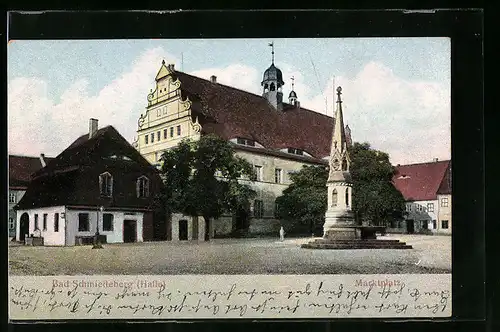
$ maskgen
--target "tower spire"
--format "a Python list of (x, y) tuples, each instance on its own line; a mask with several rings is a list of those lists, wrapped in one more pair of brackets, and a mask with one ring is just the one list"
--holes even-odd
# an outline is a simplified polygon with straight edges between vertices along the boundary
[(274, 64), (274, 42), (272, 42), (268, 44), (272, 49), (272, 64)]
[(333, 130), (330, 157), (330, 172), (328, 181), (345, 180), (350, 177), (349, 172), (349, 167), (350, 161), (347, 150), (347, 143), (343, 117), (341, 94), (342, 89), (340, 86), (336, 89), (337, 93), (337, 97), (334, 128)]

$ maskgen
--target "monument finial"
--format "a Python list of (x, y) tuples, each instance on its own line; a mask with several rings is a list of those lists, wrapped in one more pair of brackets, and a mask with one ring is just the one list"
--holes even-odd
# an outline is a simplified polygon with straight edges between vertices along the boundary
[(163, 58), (162, 63), (162, 65), (165, 65), (165, 60)]

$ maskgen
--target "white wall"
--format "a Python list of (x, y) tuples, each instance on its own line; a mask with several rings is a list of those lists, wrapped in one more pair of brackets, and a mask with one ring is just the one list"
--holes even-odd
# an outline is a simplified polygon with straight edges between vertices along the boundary
[[(26, 210), (18, 210), (16, 218), (16, 240), (20, 240), (20, 223), (21, 217), (24, 213), (28, 213), (29, 219), (29, 236), (35, 232), (35, 214), (38, 214), (38, 226), (40, 231), (40, 235), (44, 238), (44, 245), (65, 246), (65, 235), (66, 229), (64, 215), (65, 209), (62, 205), (57, 207), (48, 207)], [(59, 212), (59, 232), (54, 232), (54, 214)], [(43, 230), (43, 215), (47, 213), (47, 229)]]
[(186, 216), (182, 214), (178, 213), (174, 213), (171, 218), (172, 228), (171, 227), (172, 233), (172, 241), (180, 241), (179, 236), (179, 220), (187, 220), (188, 240), (193, 240), (193, 223), (198, 223), (198, 236), (197, 241), (205, 241), (205, 222), (203, 216), (196, 217)]
[[(125, 215), (125, 213), (121, 211), (103, 211), (104, 214), (113, 214), (113, 231), (103, 231), (103, 220), (101, 212), (97, 212), (96, 210), (72, 210), (67, 210), (66, 217), (68, 227), (67, 228), (68, 232), (66, 237), (67, 241), (67, 245), (75, 245), (75, 236), (94, 236), (97, 229), (97, 214), (99, 214), (99, 234), (107, 236), (107, 243), (123, 243), (123, 220), (125, 219), (136, 220), (137, 234), (137, 242), (143, 242), (143, 212), (138, 212), (133, 215)], [(89, 231), (78, 231), (79, 213), (89, 213)]]

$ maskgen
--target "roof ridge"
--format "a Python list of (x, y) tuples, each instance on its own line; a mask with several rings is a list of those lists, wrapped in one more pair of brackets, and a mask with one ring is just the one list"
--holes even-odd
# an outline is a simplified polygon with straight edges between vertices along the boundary
[(440, 163), (451, 162), (451, 159), (447, 159), (445, 160), (431, 161), (427, 162), (423, 162), (407, 164), (400, 164), (392, 165), (396, 167), (408, 166), (412, 166), (428, 164), (435, 164)]
[[(40, 154), (39, 156), (31, 156), (15, 154), (10, 154), (7, 156), (12, 157), (29, 158), (38, 159), (40, 158)], [(45, 158), (54, 158), (56, 157), (51, 157), (44, 155)]]
[[(180, 71), (175, 70), (174, 76), (176, 72), (185, 75), (208, 82), (208, 83), (215, 84), (234, 90), (248, 94), (262, 99), (266, 101), (267, 101), (263, 96), (244, 90), (235, 87), (220, 83), (214, 83), (207, 79), (197, 76), (193, 75)], [(324, 116), (330, 119), (332, 119), (335, 117), (331, 117), (326, 114), (322, 113), (300, 106), (300, 109), (305, 111), (312, 112), (319, 115)], [(284, 104), (292, 106), (291, 104), (283, 102), (283, 104)]]

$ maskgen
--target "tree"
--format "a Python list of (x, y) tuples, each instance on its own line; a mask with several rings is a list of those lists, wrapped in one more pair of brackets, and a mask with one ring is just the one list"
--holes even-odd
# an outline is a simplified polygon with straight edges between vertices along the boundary
[(283, 191), (283, 195), (277, 198), (276, 202), (278, 207), (277, 215), (279, 219), (283, 219), (289, 223), (287, 233), (298, 233), (307, 231), (308, 234), (314, 233), (316, 229), (324, 223), (324, 217), (327, 206), (327, 196), (326, 183), (328, 176), (328, 172), (326, 167), (318, 166), (305, 166), (297, 173), (291, 174), (292, 184)]
[[(356, 213), (358, 222), (366, 221), (372, 224), (379, 225), (386, 224), (394, 220), (402, 219), (405, 208), (405, 202), (402, 195), (391, 182), (395, 169), (390, 163), (388, 154), (383, 152), (371, 149), (368, 143), (355, 143), (349, 150), (351, 161), (350, 170), (353, 181), (353, 209)], [(326, 183), (328, 176), (327, 167), (304, 166), (301, 171), (291, 176), (292, 183), (277, 200), (279, 208), (278, 213), (279, 218), (288, 222), (290, 227), (299, 228), (309, 227), (308, 231), (311, 232), (324, 222), (324, 217), (327, 207), (327, 190)]]
[(183, 140), (174, 148), (166, 151), (162, 156), (163, 163), (161, 171), (165, 183), (163, 196), (164, 202), (170, 212), (180, 212), (186, 215), (195, 216), (203, 216), (208, 225), (209, 220), (220, 217), (224, 212), (234, 212), (242, 205), (247, 202), (255, 196), (255, 192), (247, 185), (240, 183), (239, 179), (246, 177), (252, 180), (254, 175), (252, 165), (245, 160), (234, 155), (234, 151), (230, 143), (216, 136), (208, 135), (201, 137), (199, 141)]
[(387, 153), (372, 149), (369, 143), (356, 143), (350, 148), (351, 164), (350, 169), (353, 181), (353, 208), (356, 213), (359, 222), (365, 221), (375, 225), (387, 226), (392, 222), (403, 218), (405, 211), (405, 201), (403, 195), (394, 186), (392, 182), (392, 178), (395, 173), (395, 169), (391, 164)]

